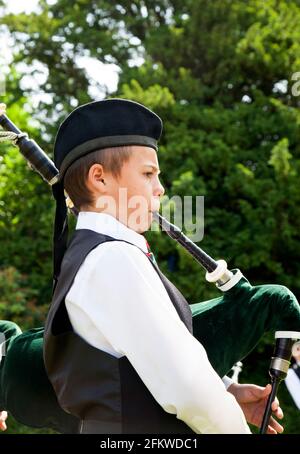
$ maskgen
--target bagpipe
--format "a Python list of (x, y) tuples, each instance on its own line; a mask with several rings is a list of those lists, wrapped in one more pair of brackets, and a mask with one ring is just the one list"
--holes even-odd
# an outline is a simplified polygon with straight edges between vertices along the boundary
[[(215, 283), (218, 289), (222, 291), (225, 299), (232, 301), (247, 315), (247, 311), (259, 303), (264, 312), (257, 324), (261, 322), (260, 331), (269, 330), (274, 330), (276, 340), (274, 350), (269, 369), (269, 373), (271, 380), (272, 389), (267, 402), (260, 433), (266, 433), (271, 415), (271, 406), (276, 396), (279, 385), (286, 376), (289, 368), (293, 343), (300, 338), (300, 310), (298, 302), (288, 289), (274, 285), (254, 287), (250, 285), (239, 269), (231, 271), (227, 268), (227, 263), (223, 260), (215, 260), (202, 249), (188, 238), (181, 230), (155, 211), (153, 218), (164, 232), (183, 247), (206, 271), (206, 280), (211, 283)], [(32, 169), (37, 172), (51, 187), (57, 182), (59, 172), (52, 161), (40, 147), (24, 133), (19, 130), (5, 114), (5, 108), (0, 106), (0, 124), (4, 130), (0, 132), (0, 141), (11, 140), (18, 148)], [(218, 360), (221, 365), (218, 372), (222, 374), (228, 372), (228, 363), (236, 364), (240, 358), (229, 358), (225, 366), (225, 362), (221, 356)], [(256, 344), (257, 340), (251, 337), (251, 322), (249, 318), (249, 330), (247, 335), (249, 339), (249, 345), (240, 351), (244, 358), (250, 349)], [(78, 213), (75, 207), (67, 203), (70, 210), (76, 217)], [(280, 312), (280, 316), (275, 316), (275, 312)]]

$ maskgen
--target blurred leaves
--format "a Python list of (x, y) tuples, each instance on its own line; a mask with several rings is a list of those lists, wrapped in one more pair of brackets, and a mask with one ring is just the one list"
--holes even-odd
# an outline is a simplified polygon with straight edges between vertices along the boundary
[(276, 174), (280, 177), (286, 178), (289, 174), (291, 169), (290, 161), (292, 157), (291, 153), (290, 153), (288, 148), (289, 144), (288, 139), (284, 138), (275, 145), (271, 151), (271, 157), (268, 163), (273, 167)]
[(22, 329), (26, 329), (43, 324), (48, 309), (48, 305), (40, 306), (36, 307), (36, 299), (38, 292), (35, 290), (26, 286), (27, 281), (26, 276), (22, 275), (18, 270), (12, 267), (0, 269), (0, 307), (1, 319), (13, 321), (22, 326)]

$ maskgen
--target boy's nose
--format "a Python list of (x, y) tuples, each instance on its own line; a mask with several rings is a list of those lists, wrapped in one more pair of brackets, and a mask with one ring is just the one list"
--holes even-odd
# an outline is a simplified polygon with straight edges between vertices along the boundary
[(159, 180), (158, 179), (158, 183), (156, 188), (155, 189), (155, 195), (162, 196), (164, 195), (165, 191), (164, 187), (163, 186)]

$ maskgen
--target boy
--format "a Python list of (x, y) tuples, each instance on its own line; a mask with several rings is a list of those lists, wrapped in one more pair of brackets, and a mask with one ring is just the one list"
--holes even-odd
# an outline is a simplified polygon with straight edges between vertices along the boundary
[[(209, 362), (204, 347), (192, 336), (192, 316), (188, 304), (176, 288), (147, 257), (147, 244), (142, 234), (150, 227), (153, 211), (159, 210), (159, 199), (165, 193), (158, 176), (157, 142), (162, 130), (161, 120), (152, 112), (140, 104), (125, 100), (112, 99), (88, 104), (74, 110), (59, 128), (55, 145), (55, 164), (59, 168), (61, 181), (55, 191), (57, 201), (55, 259), (56, 285), (53, 300), (46, 323), (44, 349), (45, 366), (62, 408), (80, 419), (80, 433), (250, 433), (241, 409), (226, 389)], [(76, 232), (61, 262), (65, 244), (65, 209), (63, 203), (62, 185), (79, 211)]]

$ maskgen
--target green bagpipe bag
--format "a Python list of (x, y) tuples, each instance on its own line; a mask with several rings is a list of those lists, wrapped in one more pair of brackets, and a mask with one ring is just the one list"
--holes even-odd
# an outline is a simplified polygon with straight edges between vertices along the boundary
[(222, 296), (208, 301), (190, 305), (192, 311), (194, 335), (203, 345), (207, 352), (209, 360), (216, 371), (222, 377), (228, 373), (234, 364), (247, 356), (253, 350), (265, 332), (286, 331), (300, 331), (300, 306), (294, 294), (285, 286), (269, 284), (252, 286), (243, 275), (235, 286), (224, 292)]

